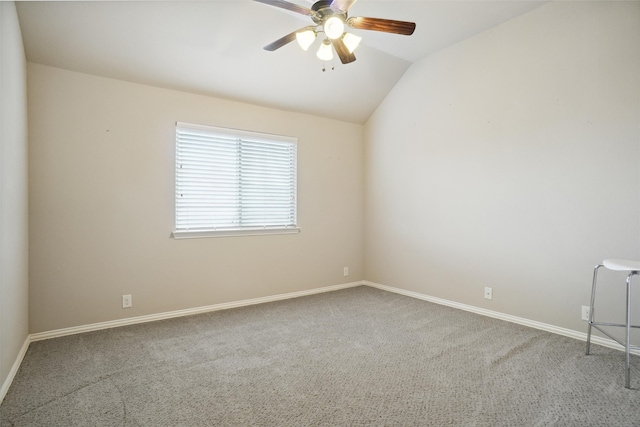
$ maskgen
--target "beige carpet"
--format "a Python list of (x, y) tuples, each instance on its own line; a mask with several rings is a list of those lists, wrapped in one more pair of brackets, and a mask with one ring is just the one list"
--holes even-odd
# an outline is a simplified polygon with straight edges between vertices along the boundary
[(595, 346), (593, 355), (585, 356), (583, 342), (367, 287), (355, 288), (284, 301), (59, 338), (32, 343), (22, 365), (1, 407), (1, 426), (561, 426), (640, 426), (640, 361), (633, 357), (632, 390), (624, 389), (623, 353)]

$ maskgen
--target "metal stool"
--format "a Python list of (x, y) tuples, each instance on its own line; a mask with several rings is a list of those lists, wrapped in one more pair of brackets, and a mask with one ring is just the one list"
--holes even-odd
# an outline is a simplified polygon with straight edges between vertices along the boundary
[[(596, 266), (594, 271), (591, 298), (589, 315), (587, 341), (586, 348), (586, 354), (589, 356), (592, 327), (598, 330), (608, 337), (617, 342), (625, 348), (626, 358), (625, 381), (625, 387), (630, 389), (630, 351), (640, 349), (640, 346), (632, 346), (630, 342), (630, 334), (631, 328), (640, 328), (640, 325), (631, 325), (631, 297), (630, 299), (631, 282), (634, 275), (640, 274), (640, 261), (634, 261), (615, 259), (607, 259), (601, 264)], [(627, 285), (626, 294), (626, 323), (622, 324), (617, 323), (599, 322), (594, 322), (594, 307), (596, 290), (597, 275), (599, 268), (604, 267), (610, 270), (628, 272), (626, 281)], [(625, 327), (625, 341), (623, 342), (603, 330), (600, 326)]]

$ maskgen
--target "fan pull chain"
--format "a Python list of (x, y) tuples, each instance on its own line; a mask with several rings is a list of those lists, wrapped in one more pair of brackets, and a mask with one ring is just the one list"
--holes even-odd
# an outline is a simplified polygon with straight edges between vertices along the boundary
[[(323, 64), (322, 71), (325, 72), (326, 72), (326, 67), (324, 63)], [(335, 69), (335, 64), (332, 64), (331, 67), (331, 71), (334, 71)]]

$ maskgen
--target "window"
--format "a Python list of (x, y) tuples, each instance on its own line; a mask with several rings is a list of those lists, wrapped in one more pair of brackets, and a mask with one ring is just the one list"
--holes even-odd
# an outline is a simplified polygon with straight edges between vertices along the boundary
[(176, 164), (175, 225), (174, 238), (181, 238), (257, 234), (295, 233), (299, 231), (297, 224), (297, 139), (288, 137), (181, 123), (176, 123)]

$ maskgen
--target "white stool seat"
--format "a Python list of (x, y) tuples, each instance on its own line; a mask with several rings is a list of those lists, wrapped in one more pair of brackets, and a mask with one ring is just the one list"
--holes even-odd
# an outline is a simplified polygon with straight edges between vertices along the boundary
[(608, 259), (603, 261), (604, 267), (611, 270), (620, 271), (640, 271), (640, 261), (635, 261), (619, 259)]

